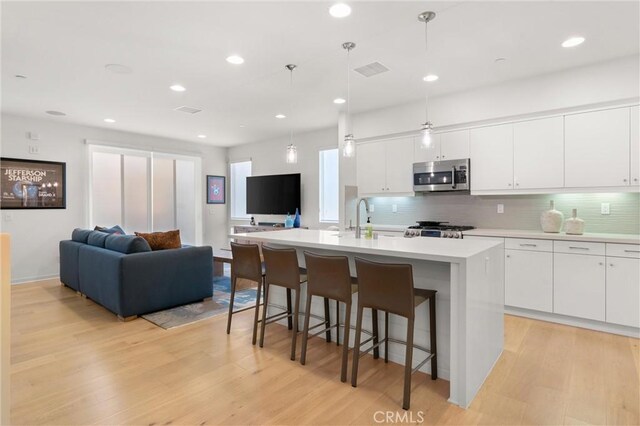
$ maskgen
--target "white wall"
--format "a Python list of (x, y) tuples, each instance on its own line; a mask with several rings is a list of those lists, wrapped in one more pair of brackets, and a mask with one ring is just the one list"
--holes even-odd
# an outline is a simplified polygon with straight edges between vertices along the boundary
[[(286, 148), (289, 143), (288, 137), (258, 142), (229, 148), (228, 154), (229, 162), (252, 159), (252, 175), (256, 176), (274, 174), (301, 173), (301, 224), (311, 228), (326, 227), (328, 224), (320, 224), (319, 219), (319, 154), (320, 149), (335, 148), (338, 144), (338, 132), (337, 127), (295, 135), (294, 140), (298, 153), (298, 164), (287, 164), (285, 160)], [(260, 215), (255, 215), (255, 221), (284, 222), (284, 216)], [(230, 225), (239, 224), (247, 224), (249, 221), (240, 221), (230, 220)]]
[[(547, 111), (566, 110), (582, 106), (606, 104), (627, 99), (637, 99), (640, 94), (640, 57), (634, 56), (588, 66), (505, 83), (500, 85), (481, 88), (432, 98), (429, 102), (429, 117), (436, 129), (444, 127), (495, 120), (501, 118), (524, 117)], [(377, 136), (408, 132), (417, 132), (425, 119), (424, 101), (420, 101), (354, 115), (353, 120), (354, 135), (358, 140)]]
[[(51, 120), (3, 114), (0, 152), (3, 157), (58, 161), (67, 162), (67, 208), (60, 210), (7, 210), (2, 212), (0, 229), (12, 235), (12, 282), (22, 282), (57, 276), (59, 271), (58, 256), (58, 241), (70, 238), (73, 228), (88, 226), (88, 195), (87, 191), (88, 169), (88, 149), (84, 139), (98, 140), (141, 149), (196, 155), (202, 158), (202, 182), (207, 174), (226, 175), (226, 149), (193, 143), (65, 123), (65, 118)], [(225, 244), (227, 231), (227, 211), (224, 205), (206, 205), (203, 192), (203, 244), (217, 247)], [(40, 135), (40, 141), (32, 141), (27, 138), (27, 132), (34, 132)], [(28, 145), (39, 146), (39, 154), (28, 154)]]

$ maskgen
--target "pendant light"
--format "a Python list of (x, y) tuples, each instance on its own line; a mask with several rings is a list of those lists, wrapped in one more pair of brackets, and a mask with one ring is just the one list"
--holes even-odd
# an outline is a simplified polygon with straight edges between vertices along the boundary
[(341, 45), (347, 52), (347, 109), (345, 123), (345, 136), (343, 148), (343, 157), (355, 157), (355, 140), (351, 129), (350, 106), (350, 51), (356, 47), (355, 43), (351, 42), (346, 42)]
[(293, 72), (297, 65), (289, 64), (285, 66), (290, 72), (290, 110), (289, 114), (290, 120), (290, 127), (289, 144), (286, 150), (286, 163), (291, 164), (295, 164), (298, 162), (297, 147), (293, 143), (293, 121), (290, 119), (293, 115), (293, 99), (294, 95), (293, 86)]
[[(421, 146), (424, 150), (430, 148), (432, 144), (432, 138), (433, 124), (429, 121), (428, 110), (428, 91), (425, 87), (425, 121), (421, 127)], [(418, 20), (425, 23), (425, 65), (426, 67), (428, 56), (427, 52), (428, 48), (428, 23), (434, 19), (436, 15), (434, 12), (428, 11), (422, 13), (418, 16)]]

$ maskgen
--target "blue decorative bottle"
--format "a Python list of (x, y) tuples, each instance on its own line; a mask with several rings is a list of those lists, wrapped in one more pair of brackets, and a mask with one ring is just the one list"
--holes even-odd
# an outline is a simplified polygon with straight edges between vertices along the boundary
[(293, 223), (293, 227), (296, 228), (300, 228), (301, 223), (301, 220), (298, 207), (297, 209), (296, 207), (295, 215)]

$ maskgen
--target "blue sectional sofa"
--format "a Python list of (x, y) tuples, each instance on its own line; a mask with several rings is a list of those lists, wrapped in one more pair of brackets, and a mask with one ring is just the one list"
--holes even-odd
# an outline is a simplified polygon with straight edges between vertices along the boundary
[(140, 237), (129, 235), (112, 235), (98, 231), (77, 229), (73, 231), (71, 240), (60, 241), (60, 278), (63, 284), (77, 291), (110, 310), (122, 318), (127, 318), (211, 298), (213, 293), (212, 279), (213, 269), (211, 247), (187, 247), (152, 252), (146, 240)]

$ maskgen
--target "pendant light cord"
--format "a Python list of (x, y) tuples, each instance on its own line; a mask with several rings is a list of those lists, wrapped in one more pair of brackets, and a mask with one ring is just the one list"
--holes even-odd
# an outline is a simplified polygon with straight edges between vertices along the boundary
[(293, 71), (295, 68), (295, 66), (293, 66), (289, 68), (290, 72), (290, 122), (290, 144), (293, 144), (293, 100), (294, 96), (293, 83)]
[[(425, 69), (428, 74), (428, 22), (425, 22)], [(428, 89), (426, 84), (425, 86), (425, 124), (429, 122), (428, 113)], [(425, 76), (427, 75), (426, 73)]]
[(349, 135), (350, 133), (350, 126), (351, 128), (350, 121), (350, 54), (351, 48), (347, 48), (347, 105), (346, 126), (345, 124), (346, 130), (346, 134)]

